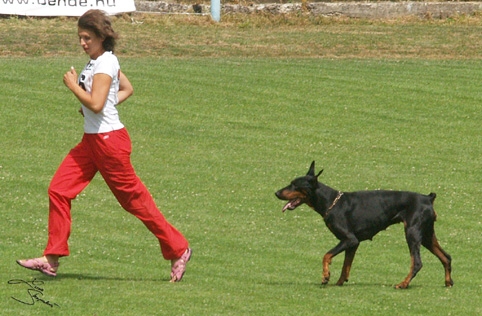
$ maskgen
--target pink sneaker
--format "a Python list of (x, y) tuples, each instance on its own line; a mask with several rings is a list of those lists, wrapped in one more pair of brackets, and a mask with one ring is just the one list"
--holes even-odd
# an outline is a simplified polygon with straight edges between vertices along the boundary
[(21, 266), (25, 268), (33, 270), (37, 270), (44, 274), (48, 276), (54, 277), (56, 276), (56, 272), (59, 265), (59, 263), (53, 264), (48, 263), (43, 261), (42, 258), (36, 258), (32, 259), (20, 260), (15, 261)]
[(190, 260), (192, 253), (192, 252), (191, 248), (187, 248), (187, 249), (181, 257), (174, 262), (172, 263), (171, 272), (171, 278), (170, 282), (180, 282), (182, 279), (186, 269), (186, 265), (189, 260)]

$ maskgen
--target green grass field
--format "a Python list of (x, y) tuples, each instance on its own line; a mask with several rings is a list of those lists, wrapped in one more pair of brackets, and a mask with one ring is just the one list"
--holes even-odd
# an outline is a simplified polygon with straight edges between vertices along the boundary
[[(166, 34), (176, 31), (178, 50), (170, 48), (169, 55), (120, 56), (122, 68), (134, 85), (135, 95), (120, 108), (121, 117), (130, 132), (134, 144), (133, 164), (168, 219), (186, 235), (195, 251), (182, 283), (169, 284), (170, 263), (162, 259), (157, 241), (137, 219), (122, 210), (100, 176), (96, 178), (73, 203), (73, 229), (70, 243), (72, 255), (62, 259), (58, 277), (53, 279), (19, 267), (14, 260), (40, 255), (46, 243), (48, 203), (46, 191), (51, 177), (67, 151), (79, 141), (83, 131), (77, 101), (62, 83), (62, 74), (73, 65), (79, 70), (87, 60), (80, 52), (63, 48), (59, 54), (43, 51), (37, 56), (22, 52), (22, 38), (0, 37), (0, 48), (19, 45), (11, 55), (0, 58), (0, 184), (0, 212), (4, 222), (0, 234), (0, 297), (3, 315), (339, 315), (481, 315), (482, 281), (479, 265), (481, 252), (480, 158), (482, 154), (480, 118), (482, 62), (477, 57), (433, 56), (439, 43), (418, 55), (392, 59), (368, 54), (356, 56), (357, 47), (338, 58), (293, 57), (241, 55), (235, 46), (214, 59), (188, 53), (192, 33), (202, 26), (206, 38), (222, 31), (240, 37), (239, 24), (199, 25), (191, 21), (179, 26), (162, 20)], [(322, 255), (337, 243), (318, 214), (305, 206), (293, 212), (280, 213), (284, 203), (276, 199), (273, 193), (297, 176), (304, 175), (313, 159), (324, 172), (320, 180), (338, 190), (388, 189), (436, 192), (437, 234), (441, 244), (453, 257), (454, 288), (445, 289), (442, 264), (424, 248), (421, 253), (424, 266), (407, 291), (392, 288), (408, 274), (410, 259), (401, 224), (393, 226), (359, 247), (349, 282), (342, 287), (320, 285)], [(28, 301), (27, 284), (8, 284), (15, 279), (33, 282), (43, 289), (41, 298), (58, 307), (39, 302), (28, 306), (11, 298)], [(9, 30), (33, 23), (40, 33), (62, 20), (1, 20), (0, 25)], [(434, 24), (413, 22), (405, 27), (437, 35)], [(343, 258), (342, 254), (332, 263), (332, 283), (338, 279)], [(478, 26), (464, 37), (478, 39)], [(279, 38), (279, 46), (293, 47), (288, 39)], [(407, 42), (407, 37), (394, 35), (393, 42)], [(325, 26), (335, 35), (337, 23)], [(400, 25), (389, 25), (384, 30), (391, 33)], [(383, 30), (383, 23), (366, 26)], [(134, 40), (132, 50), (143, 52)], [(481, 48), (481, 39), (469, 45)], [(267, 30), (270, 35), (279, 34), (274, 29)], [(129, 25), (118, 20), (121, 29)], [(139, 31), (138, 39), (147, 35)], [(135, 33), (125, 34), (132, 40)]]

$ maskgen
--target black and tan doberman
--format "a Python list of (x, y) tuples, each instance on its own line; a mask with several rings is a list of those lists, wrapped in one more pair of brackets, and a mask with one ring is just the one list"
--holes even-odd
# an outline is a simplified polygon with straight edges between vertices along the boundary
[(319, 182), (318, 178), (323, 170), (315, 175), (315, 162), (313, 161), (308, 172), (305, 176), (294, 179), (291, 184), (276, 192), (276, 196), (280, 199), (289, 201), (282, 210), (293, 210), (303, 204), (308, 205), (322, 216), (328, 228), (340, 241), (335, 247), (326, 253), (323, 259), (323, 267), (322, 284), (328, 283), (330, 276), (329, 266), (333, 257), (344, 251), (345, 257), (341, 275), (336, 284), (341, 285), (348, 280), (353, 260), (360, 243), (365, 240), (370, 240), (379, 232), (396, 223), (403, 223), (405, 228), (405, 234), (411, 257), (411, 265), (409, 273), (405, 279), (395, 287), (401, 289), (407, 288), (422, 266), (420, 247), (422, 245), (435, 255), (442, 263), (445, 270), (445, 286), (450, 287), (454, 284), (451, 275), (451, 256), (441, 248), (435, 234), (434, 227), (436, 216), (433, 205), (436, 194), (432, 193), (425, 195), (413, 192), (380, 190), (370, 191), (343, 192), (335, 190)]

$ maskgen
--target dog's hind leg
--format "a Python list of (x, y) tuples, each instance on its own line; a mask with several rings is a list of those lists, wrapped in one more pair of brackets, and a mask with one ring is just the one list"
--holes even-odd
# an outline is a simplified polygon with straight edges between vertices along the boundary
[(422, 236), (420, 230), (417, 226), (413, 226), (406, 229), (406, 239), (409, 247), (411, 259), (411, 265), (410, 270), (406, 278), (402, 282), (395, 286), (395, 288), (400, 289), (407, 289), (411, 281), (416, 275), (422, 267), (422, 263), (420, 253), (420, 248)]
[(432, 228), (432, 232), (431, 236), (427, 236), (422, 239), (422, 245), (425, 247), (439, 259), (443, 265), (445, 270), (445, 287), (452, 287), (454, 283), (451, 277), (451, 256), (446, 252), (442, 249), (437, 239), (435, 234)]
[(451, 262), (452, 260), (450, 255), (442, 249), (436, 237), (434, 227), (437, 215), (436, 214), (432, 207), (427, 214), (425, 222), (423, 226), (422, 241), (422, 245), (426, 248), (438, 258), (442, 264), (444, 268), (445, 272), (445, 287), (450, 287), (454, 285), (453, 281), (451, 277)]
[(349, 248), (345, 251), (345, 257), (341, 275), (339, 279), (336, 284), (340, 286), (344, 284), (344, 282), (347, 282), (349, 278), (350, 271), (353, 261), (354, 258), (359, 245), (356, 245), (356, 246)]

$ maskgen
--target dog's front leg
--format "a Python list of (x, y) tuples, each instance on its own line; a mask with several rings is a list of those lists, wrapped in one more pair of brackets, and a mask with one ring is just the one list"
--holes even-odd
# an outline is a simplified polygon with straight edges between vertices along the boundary
[(342, 285), (344, 281), (339, 284), (341, 279), (348, 277), (349, 269), (350, 269), (353, 258), (358, 247), (359, 243), (355, 236), (350, 236), (350, 237), (342, 241), (335, 247), (325, 254), (323, 258), (323, 263), (322, 284), (328, 284), (330, 277), (330, 272), (329, 267), (331, 263), (333, 258), (340, 253), (349, 249), (350, 253), (345, 257), (345, 261), (341, 277), (337, 284), (338, 285)]
[(329, 252), (325, 254), (325, 255), (323, 258), (323, 265), (322, 282), (320, 283), (324, 284), (326, 284), (328, 283), (330, 278), (330, 274), (329, 267), (332, 261), (332, 258), (335, 256), (331, 253)]
[(354, 246), (345, 250), (345, 257), (341, 275), (339, 279), (336, 284), (340, 286), (347, 282), (348, 280), (351, 268), (355, 254), (358, 248), (358, 245)]

